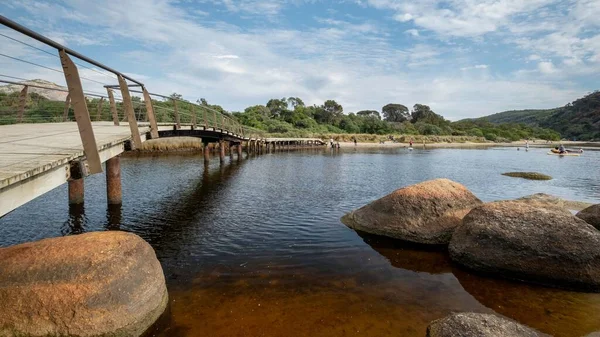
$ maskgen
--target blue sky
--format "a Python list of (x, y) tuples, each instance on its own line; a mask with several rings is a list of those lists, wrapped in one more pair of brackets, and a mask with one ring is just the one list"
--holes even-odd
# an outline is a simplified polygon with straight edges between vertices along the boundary
[[(177, 92), (192, 101), (202, 97), (233, 112), (254, 104), (265, 104), (269, 98), (299, 96), (308, 104), (320, 104), (327, 99), (334, 99), (343, 105), (346, 112), (380, 108), (387, 103), (399, 103), (409, 106), (419, 103), (430, 105), (433, 110), (452, 120), (489, 114), (509, 109), (546, 108), (561, 106), (600, 87), (600, 0), (426, 0), (420, 1), (386, 0), (323, 1), (313, 0), (132, 0), (110, 1), (60, 0), (53, 1), (31, 0), (5, 1), (0, 4), (0, 13), (65, 45), (144, 82), (150, 91), (167, 94)], [(0, 74), (28, 78), (41, 78), (63, 84), (62, 75), (0, 57)], [(0, 36), (1, 53), (60, 68), (57, 59)], [(54, 51), (8, 29), (0, 28), (1, 33), (50, 51)], [(81, 68), (82, 75), (100, 82), (115, 83), (112, 78)], [(91, 91), (103, 91), (99, 83), (83, 80), (84, 87)]]

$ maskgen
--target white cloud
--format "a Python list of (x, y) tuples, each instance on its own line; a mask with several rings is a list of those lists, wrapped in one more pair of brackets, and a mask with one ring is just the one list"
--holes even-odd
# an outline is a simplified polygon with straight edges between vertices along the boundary
[[(174, 2), (163, 0), (136, 0), (102, 3), (73, 0), (65, 0), (65, 5), (52, 3), (27, 9), (42, 30), (60, 32), (61, 25), (75, 22), (83, 31), (107, 37), (110, 57), (101, 61), (123, 71), (127, 65), (136, 64), (135, 72), (147, 71), (144, 82), (151, 91), (166, 94), (177, 92), (192, 101), (204, 96), (211, 103), (222, 104), (226, 109), (240, 110), (249, 105), (262, 104), (272, 97), (299, 96), (308, 104), (320, 104), (326, 99), (335, 99), (343, 105), (345, 111), (376, 109), (392, 101), (410, 106), (416, 103), (431, 104), (434, 110), (451, 119), (477, 116), (515, 108), (540, 108), (564, 105), (586, 91), (562, 83), (542, 82), (531, 72), (516, 76), (493, 77), (488, 70), (488, 61), (471, 57), (471, 50), (460, 44), (433, 43), (427, 34), (408, 45), (395, 45), (386, 28), (378, 21), (326, 19), (316, 18), (321, 26), (294, 30), (284, 25), (270, 25), (238, 26), (228, 23), (198, 19)], [(458, 36), (480, 38), (490, 32), (499, 31), (521, 13), (519, 8), (539, 8), (544, 1), (532, 1), (536, 6), (502, 0), (488, 8), (470, 0), (463, 10), (438, 8), (436, 1), (411, 3), (404, 1), (376, 0), (378, 8), (389, 8), (406, 19), (399, 31), (413, 36), (413, 31), (431, 30), (442, 39)], [(273, 15), (282, 11), (284, 1), (267, 1), (253, 9), (248, 7), (257, 1), (218, 1), (231, 13)], [(568, 52), (564, 56), (590, 61), (600, 54), (592, 52), (599, 42), (590, 36), (583, 38), (586, 52)], [(541, 55), (535, 61), (552, 59), (546, 55), (555, 47), (542, 50), (534, 45), (536, 37), (518, 35), (523, 39), (519, 47), (532, 50), (525, 55)], [(61, 74), (23, 72), (28, 76), (60, 81)], [(58, 6), (75, 13), (93, 13), (93, 18), (78, 14), (65, 21)], [(563, 63), (550, 63), (556, 77), (561, 72), (553, 66)], [(447, 3), (454, 6), (464, 2), (452, 0)], [(92, 84), (84, 83), (89, 90), (97, 88)]]
[(464, 71), (468, 70), (477, 69), (487, 69), (490, 67), (486, 64), (477, 64), (477, 65), (465, 67), (461, 67), (460, 69)]
[(419, 35), (419, 31), (416, 29), (408, 29), (410, 30), (406, 30), (405, 33), (410, 35), (414, 37), (418, 37)]
[(557, 71), (552, 62), (550, 61), (543, 61), (538, 63), (538, 68), (541, 73), (546, 74), (552, 74), (556, 72)]

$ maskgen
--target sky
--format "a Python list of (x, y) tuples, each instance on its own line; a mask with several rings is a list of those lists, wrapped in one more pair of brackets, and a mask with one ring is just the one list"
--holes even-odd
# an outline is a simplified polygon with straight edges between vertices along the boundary
[[(65, 0), (3, 0), (0, 4), (1, 14), (70, 48), (143, 82), (149, 91), (164, 94), (176, 92), (192, 102), (202, 97), (231, 111), (240, 111), (249, 106), (266, 103), (270, 98), (301, 97), (307, 105), (321, 104), (329, 98), (343, 105), (345, 113), (369, 109), (376, 110), (389, 103), (399, 103), (411, 107), (417, 103), (429, 105), (434, 111), (451, 120), (481, 116), (512, 109), (547, 108), (561, 106), (600, 88), (600, 0), (339, 0), (129, 0), (111, 1)], [(61, 68), (58, 58), (7, 38), (13, 38), (54, 54), (55, 50), (7, 28), (0, 26), (0, 53), (57, 69)], [(40, 78), (64, 85), (64, 74), (0, 56), (0, 74), (30, 79)], [(85, 91), (104, 92), (101, 83), (116, 84), (116, 80), (90, 66), (80, 69)]]

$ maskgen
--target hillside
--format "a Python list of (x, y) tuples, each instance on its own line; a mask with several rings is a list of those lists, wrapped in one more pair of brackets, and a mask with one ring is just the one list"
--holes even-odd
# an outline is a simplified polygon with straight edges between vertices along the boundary
[[(53, 89), (58, 89), (65, 90), (68, 88), (55, 84), (55, 83), (39, 79), (33, 79), (35, 80), (24, 81), (18, 83), (34, 85), (50, 88), (52, 89), (46, 89), (30, 87), (28, 90), (28, 93), (35, 93), (49, 100), (54, 101), (64, 101), (69, 93), (62, 91), (50, 90)], [(5, 85), (0, 85), (0, 93), (11, 94), (16, 92), (20, 92), (23, 88), (23, 85), (10, 84)]]
[(562, 107), (552, 109), (538, 110), (525, 110), (507, 111), (476, 119), (476, 120), (487, 121), (494, 124), (511, 123), (522, 123), (530, 126), (548, 128), (558, 132), (563, 137), (568, 139), (587, 140), (600, 140), (600, 90), (588, 95)]

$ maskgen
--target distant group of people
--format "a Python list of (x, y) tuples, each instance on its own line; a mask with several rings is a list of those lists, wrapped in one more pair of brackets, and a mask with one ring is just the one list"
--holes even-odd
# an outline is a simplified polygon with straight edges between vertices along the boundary
[(340, 148), (340, 146), (339, 142), (334, 142), (333, 138), (330, 138), (330, 144), (331, 148)]

